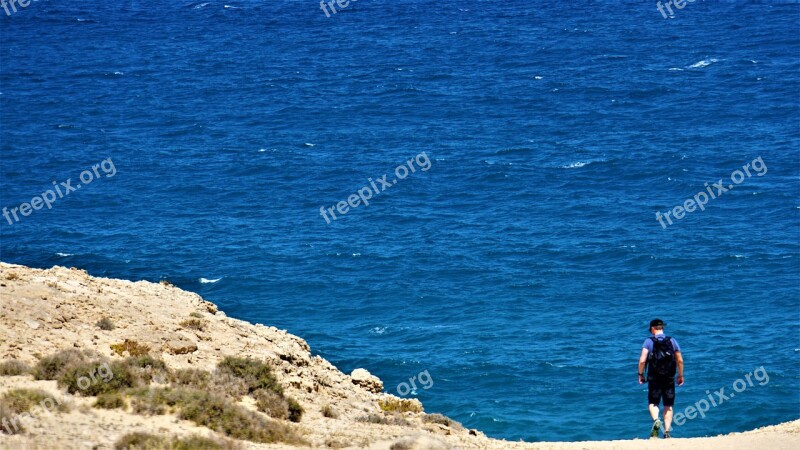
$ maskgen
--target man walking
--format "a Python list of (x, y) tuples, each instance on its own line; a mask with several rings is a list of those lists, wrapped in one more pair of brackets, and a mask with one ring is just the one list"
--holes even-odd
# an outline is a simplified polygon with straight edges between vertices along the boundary
[[(674, 404), (675, 394), (675, 376), (677, 371), (677, 381), (679, 386), (684, 385), (684, 366), (680, 348), (676, 340), (664, 334), (665, 323), (659, 319), (655, 319), (650, 322), (649, 332), (653, 335), (644, 341), (638, 365), (638, 384), (648, 383), (648, 408), (653, 421), (651, 432), (651, 438), (658, 438), (661, 422), (659, 418), (659, 403), (663, 403), (664, 411), (664, 438), (670, 438), (670, 433), (673, 414), (672, 408)], [(647, 364), (647, 373), (643, 372)]]

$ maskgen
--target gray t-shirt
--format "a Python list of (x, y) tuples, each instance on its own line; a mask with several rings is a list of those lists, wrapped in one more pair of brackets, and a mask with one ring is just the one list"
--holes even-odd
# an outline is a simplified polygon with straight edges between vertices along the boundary
[[(652, 354), (653, 350), (653, 341), (648, 337), (643, 344), (643, 348), (648, 349), (648, 354)], [(675, 352), (681, 352), (680, 347), (677, 342), (674, 338), (670, 338)], [(667, 336), (663, 334), (652, 336), (660, 341), (666, 338)]]

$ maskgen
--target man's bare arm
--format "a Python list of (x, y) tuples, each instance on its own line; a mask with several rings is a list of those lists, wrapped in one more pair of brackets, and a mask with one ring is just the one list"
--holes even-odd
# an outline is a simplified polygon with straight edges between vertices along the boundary
[(678, 385), (681, 386), (684, 384), (684, 375), (683, 377), (684, 369), (684, 362), (682, 357), (682, 353), (680, 351), (676, 351), (675, 354), (677, 364), (678, 374)]
[(642, 348), (642, 350), (639, 361), (638, 365), (639, 383), (642, 384), (643, 382), (643, 377), (642, 375), (644, 372), (645, 365), (647, 361), (648, 351), (648, 349), (644, 348)]

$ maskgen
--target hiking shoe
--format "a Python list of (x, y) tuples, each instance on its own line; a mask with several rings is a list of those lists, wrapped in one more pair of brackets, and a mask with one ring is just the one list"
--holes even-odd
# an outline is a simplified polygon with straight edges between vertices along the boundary
[(669, 431), (664, 431), (664, 435), (663, 438), (666, 439), (671, 438), (670, 433)]
[(653, 424), (650, 435), (651, 438), (658, 438), (660, 429), (661, 427), (661, 423), (660, 419), (656, 419)]

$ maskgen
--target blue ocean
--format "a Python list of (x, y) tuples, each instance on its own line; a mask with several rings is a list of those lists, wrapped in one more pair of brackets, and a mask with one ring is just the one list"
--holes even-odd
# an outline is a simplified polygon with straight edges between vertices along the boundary
[[(213, 301), (230, 316), (289, 330), (346, 373), (361, 366), (384, 380), (386, 392), (420, 398), (428, 412), (439, 412), (493, 437), (530, 441), (646, 438), (650, 428), (646, 392), (634, 373), (650, 319), (662, 318), (684, 354), (686, 383), (677, 390), (676, 411), (683, 411), (722, 388), (731, 398), (674, 428), (673, 437), (692, 437), (746, 430), (800, 418), (800, 50), (800, 5), (794, 1), (694, 1), (661, 13), (654, 1), (507, 1), (363, 0), (319, 5), (315, 0), (83, 1), (35, 0), (0, 13), (0, 236), (0, 260), (36, 267), (75, 266), (96, 276), (155, 281), (164, 279)], [(427, 371), (431, 384), (408, 383)]]

